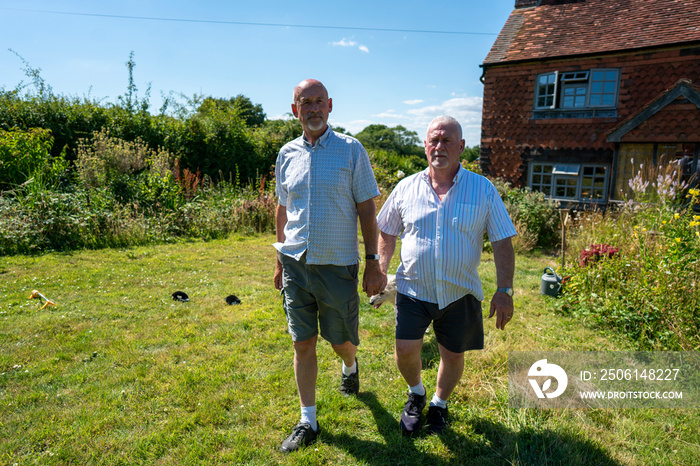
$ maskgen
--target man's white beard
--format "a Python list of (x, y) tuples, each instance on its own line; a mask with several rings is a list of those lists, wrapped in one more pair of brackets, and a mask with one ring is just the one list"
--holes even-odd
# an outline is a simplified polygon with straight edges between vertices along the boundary
[(311, 121), (307, 123), (310, 130), (314, 131), (318, 131), (322, 129), (324, 125), (324, 121), (321, 119), (314, 119), (312, 123)]

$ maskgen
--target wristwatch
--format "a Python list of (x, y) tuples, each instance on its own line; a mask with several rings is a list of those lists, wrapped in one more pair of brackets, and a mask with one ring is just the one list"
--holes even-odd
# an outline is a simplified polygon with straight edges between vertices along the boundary
[(502, 292), (506, 294), (511, 297), (513, 296), (514, 292), (513, 288), (507, 287), (498, 287), (496, 291), (498, 292)]
[(367, 254), (365, 257), (366, 260), (377, 260), (377, 262), (380, 258), (380, 255), (378, 254)]

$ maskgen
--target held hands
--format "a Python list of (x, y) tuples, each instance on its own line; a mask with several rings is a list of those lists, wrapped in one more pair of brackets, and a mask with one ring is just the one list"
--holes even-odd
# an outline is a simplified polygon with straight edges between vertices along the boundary
[(496, 328), (503, 330), (508, 322), (512, 319), (514, 310), (513, 299), (505, 293), (500, 292), (496, 292), (491, 301), (489, 319), (496, 315)]
[(282, 277), (283, 273), (283, 268), (281, 262), (277, 258), (274, 274), (274, 285), (277, 290), (282, 290), (283, 286), (283, 281)]
[(380, 293), (387, 285), (387, 279), (386, 275), (382, 273), (378, 261), (374, 260), (368, 260), (366, 263), (363, 279), (363, 290), (367, 295), (369, 297)]

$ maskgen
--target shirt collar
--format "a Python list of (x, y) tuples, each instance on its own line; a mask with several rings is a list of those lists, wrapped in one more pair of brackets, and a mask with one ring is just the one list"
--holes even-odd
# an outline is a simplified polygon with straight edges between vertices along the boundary
[[(460, 164), (458, 170), (455, 176), (454, 175), (453, 181), (455, 184), (459, 182), (460, 179), (463, 178), (464, 174), (467, 170)], [(425, 181), (430, 182), (429, 172), (430, 168), (428, 166), (421, 174), (421, 176)]]
[[(322, 146), (320, 147), (325, 147), (327, 144), (330, 137), (331, 133), (333, 133), (332, 129), (330, 125), (328, 125), (326, 130), (322, 136), (316, 141), (316, 144)], [(311, 145), (306, 139), (304, 134), (302, 134), (302, 140), (304, 145), (307, 146), (311, 146)]]

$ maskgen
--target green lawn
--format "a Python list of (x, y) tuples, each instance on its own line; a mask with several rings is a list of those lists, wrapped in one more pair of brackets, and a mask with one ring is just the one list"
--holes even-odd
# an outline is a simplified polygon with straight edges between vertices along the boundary
[[(0, 464), (83, 465), (149, 464), (168, 465), (249, 464), (353, 464), (382, 465), (413, 464), (694, 464), (699, 455), (700, 410), (517, 410), (508, 408), (507, 361), (508, 351), (543, 350), (623, 350), (632, 348), (627, 341), (551, 311), (549, 298), (538, 294), (543, 267), (556, 265), (559, 259), (535, 254), (517, 257), (515, 317), (504, 332), (495, 330), (495, 322), (487, 319), (486, 350), (468, 353), (465, 374), (450, 402), (451, 430), (442, 437), (425, 436), (410, 440), (400, 436), (398, 421), (407, 389), (393, 362), (393, 310), (388, 305), (376, 310), (361, 300), (361, 394), (348, 400), (339, 395), (340, 363), (326, 342), (319, 345), (318, 413), (323, 432), (316, 445), (286, 456), (276, 450), (298, 419), (299, 409), (292, 367), (292, 350), (278, 292), (271, 286), (274, 256), (272, 235), (148, 247), (0, 258)], [(424, 382), (432, 394), (438, 359), (435, 339), (429, 334), (424, 345)], [(495, 273), (491, 257), (485, 253), (481, 270), (487, 298), (493, 293)], [(35, 288), (58, 305), (41, 309), (40, 301), (28, 299)], [(174, 302), (169, 295), (180, 289), (191, 297), (188, 303)], [(227, 295), (236, 294), (243, 303), (231, 307), (224, 302)]]

